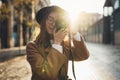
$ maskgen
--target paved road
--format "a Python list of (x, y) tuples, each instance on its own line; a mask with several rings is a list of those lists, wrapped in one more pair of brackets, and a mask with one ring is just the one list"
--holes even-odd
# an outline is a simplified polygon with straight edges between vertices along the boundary
[[(79, 62), (75, 62), (75, 71), (77, 79), (78, 80), (120, 80), (120, 51), (120, 47), (116, 46), (105, 45), (92, 43), (87, 43), (87, 46), (90, 52), (90, 56), (88, 60), (83, 61)], [(17, 56), (19, 55), (18, 52), (13, 51), (18, 55), (16, 56), (15, 54), (13, 58), (11, 57), (8, 60), (5, 58), (1, 60), (0, 60), (0, 80), (30, 80), (31, 74), (30, 66), (26, 60), (26, 55), (23, 55)], [(68, 75), (74, 80), (72, 73), (71, 62), (70, 62), (69, 66), (69, 70)], [(2, 56), (0, 56), (0, 59), (1, 59), (1, 57), (5, 57), (5, 55), (3, 55), (3, 53), (6, 54), (8, 54), (8, 50), (4, 50), (7, 52), (2, 51), (1, 54), (2, 52)], [(9, 50), (9, 56), (10, 56), (14, 55), (13, 54), (12, 50)], [(20, 50), (23, 50), (22, 55), (23, 53), (24, 51), (24, 47)]]
[(19, 48), (18, 46), (17, 48), (13, 48), (0, 50), (0, 80), (30, 80), (31, 74), (30, 67), (27, 61), (26, 62), (25, 47), (21, 47)]
[[(88, 60), (80, 62), (76, 62), (75, 64), (76, 68), (76, 72), (77, 80), (120, 80), (120, 46), (112, 46), (108, 45), (96, 44), (88, 43), (87, 45), (90, 52), (90, 56)], [(70, 72), (72, 72), (71, 70)]]

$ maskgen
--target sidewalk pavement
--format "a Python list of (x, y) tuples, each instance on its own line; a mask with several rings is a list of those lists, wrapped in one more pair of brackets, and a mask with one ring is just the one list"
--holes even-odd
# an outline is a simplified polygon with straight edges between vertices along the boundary
[(21, 56), (26, 54), (25, 47), (26, 49), (26, 46), (22, 46), (20, 47), (8, 48), (4, 49), (0, 49), (0, 62), (2, 62), (13, 58), (17, 56)]
[[(77, 62), (75, 62), (75, 71), (77, 79), (78, 80), (119, 80), (120, 78), (120, 46), (115, 46), (102, 44), (88, 43), (87, 42), (87, 46), (90, 52), (90, 56), (88, 60)], [(29, 64), (26, 59), (25, 51), (25, 46), (24, 46), (20, 48), (13, 48), (0, 50), (0, 80), (30, 80), (31, 74), (31, 69)], [(72, 73), (71, 63), (70, 62), (69, 67), (68, 74), (72, 80), (74, 80)], [(25, 56), (17, 57), (15, 56), (19, 56), (20, 55), (25, 55)], [(16, 57), (17, 58), (11, 59), (14, 57)], [(5, 62), (2, 62), (3, 61)]]
[(25, 54), (26, 54), (25, 50), (26, 46), (21, 46), (23, 47), (18, 47), (6, 49), (1, 49), (0, 52), (0, 80), (30, 80), (31, 76), (31, 69), (29, 63), (27, 62)]

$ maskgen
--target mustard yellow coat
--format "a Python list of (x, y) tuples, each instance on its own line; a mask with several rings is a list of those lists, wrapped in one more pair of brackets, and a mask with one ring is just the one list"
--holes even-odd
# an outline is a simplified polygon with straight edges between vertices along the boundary
[[(44, 60), (44, 59), (41, 55), (41, 53), (35, 42), (29, 42), (26, 47), (27, 56), (27, 60), (29, 63), (31, 67), (32, 72), (32, 76), (31, 80), (64, 80), (61, 78), (67, 75), (68, 64), (68, 60), (70, 60), (69, 55), (69, 46), (67, 40), (65, 43), (64, 41), (62, 45), (63, 47), (64, 53), (60, 53), (59, 51), (54, 48), (49, 48), (45, 50), (49, 52), (49, 53), (47, 57), (47, 60), (49, 64), (50, 68), (51, 69), (46, 69), (46, 73), (42, 73), (41, 70), (41, 66), (43, 65), (41, 65)], [(75, 47), (72, 47), (73, 54), (74, 60), (75, 61), (81, 61), (87, 59), (89, 57), (89, 53), (85, 43), (83, 39), (81, 37), (82, 41), (73, 40), (74, 46)]]

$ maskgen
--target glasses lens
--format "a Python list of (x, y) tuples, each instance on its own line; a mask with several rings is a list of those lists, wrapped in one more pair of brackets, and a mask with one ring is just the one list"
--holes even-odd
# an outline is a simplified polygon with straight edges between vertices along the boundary
[(55, 23), (55, 21), (53, 17), (49, 16), (48, 18), (48, 22), (51, 24)]
[(69, 26), (66, 25), (69, 23), (64, 20), (57, 20), (56, 23), (56, 31), (59, 31), (61, 29), (65, 29)]

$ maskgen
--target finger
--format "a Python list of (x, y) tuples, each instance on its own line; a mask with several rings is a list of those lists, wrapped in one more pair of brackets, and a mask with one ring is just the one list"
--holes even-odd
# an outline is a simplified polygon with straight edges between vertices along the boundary
[(56, 32), (56, 34), (63, 33), (63, 30), (60, 30)]
[(67, 30), (63, 29), (62, 29), (58, 32), (67, 32)]

